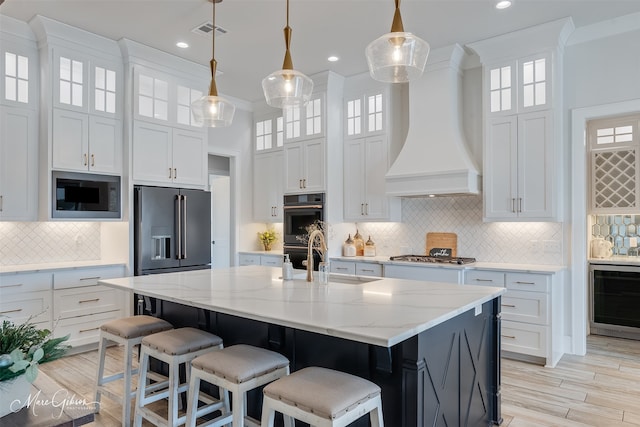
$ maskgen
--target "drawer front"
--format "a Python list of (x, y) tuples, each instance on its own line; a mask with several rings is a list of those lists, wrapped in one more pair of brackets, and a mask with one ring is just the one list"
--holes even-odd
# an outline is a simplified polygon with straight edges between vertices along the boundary
[(414, 280), (438, 282), (453, 283), (461, 283), (461, 278), (462, 270), (443, 268), (415, 267), (411, 266), (403, 266), (388, 264), (390, 265), (385, 265), (384, 272), (385, 277)]
[(465, 272), (465, 284), (476, 285), (494, 286), (499, 287), (504, 287), (505, 283), (505, 273), (503, 272), (492, 271), (474, 270), (469, 270)]
[(92, 287), (77, 288), (58, 290), (54, 291), (55, 302), (54, 309), (54, 319), (63, 319), (91, 314), (120, 310), (124, 307), (124, 292), (119, 290), (102, 286), (90, 286)]
[(261, 261), (261, 257), (258, 255), (239, 254), (239, 265), (241, 266), (256, 265), (260, 265)]
[(21, 324), (26, 322), (29, 318), (32, 323), (48, 322), (46, 328), (50, 329), (52, 317), (52, 290), (43, 291), (18, 293), (7, 296), (3, 294), (0, 302), (0, 320), (7, 318), (16, 324)]
[(529, 292), (508, 290), (506, 294), (502, 297), (502, 319), (513, 321), (526, 322), (541, 325), (549, 325), (549, 296), (544, 293), (535, 293)]
[(330, 271), (334, 273), (346, 274), (355, 275), (356, 273), (356, 269), (355, 262), (341, 261), (330, 261)]
[(71, 335), (66, 343), (74, 347), (87, 344), (99, 343), (99, 329), (102, 324), (108, 321), (123, 317), (123, 312), (120, 310), (110, 312), (83, 316), (60, 320), (56, 326), (54, 333), (54, 337), (59, 337)]
[(549, 292), (551, 279), (549, 275), (526, 273), (506, 273), (506, 287), (509, 289), (537, 292)]
[(355, 263), (355, 274), (359, 276), (366, 276), (383, 277), (383, 267), (381, 264), (369, 263)]
[(119, 265), (117, 266), (110, 266), (83, 268), (54, 272), (53, 277), (53, 285), (54, 289), (60, 289), (82, 287), (96, 285), (99, 280), (103, 279), (125, 277), (125, 267)]
[(50, 290), (52, 286), (52, 273), (39, 273), (27, 273), (5, 274), (0, 275), (0, 295), (2, 298), (17, 293), (36, 291)]
[(502, 320), (501, 332), (502, 350), (518, 353), (541, 357), (546, 357), (547, 343), (547, 326), (533, 325)]
[(263, 256), (265, 255), (261, 256), (260, 264), (264, 266), (279, 267), (283, 266), (282, 265), (283, 261), (282, 257), (278, 256)]

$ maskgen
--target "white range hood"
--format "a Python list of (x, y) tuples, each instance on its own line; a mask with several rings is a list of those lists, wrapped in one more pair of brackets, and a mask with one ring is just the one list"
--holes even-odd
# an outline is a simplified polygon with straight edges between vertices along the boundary
[(480, 174), (476, 165), (469, 153), (462, 129), (461, 112), (462, 108), (460, 67), (464, 54), (463, 48), (457, 44), (450, 47), (435, 50), (431, 52), (425, 72), (421, 78), (409, 83), (409, 120), (407, 137), (395, 161), (386, 174), (386, 193), (391, 196), (412, 197), (425, 197), (433, 195), (470, 195), (479, 194), (481, 190)]

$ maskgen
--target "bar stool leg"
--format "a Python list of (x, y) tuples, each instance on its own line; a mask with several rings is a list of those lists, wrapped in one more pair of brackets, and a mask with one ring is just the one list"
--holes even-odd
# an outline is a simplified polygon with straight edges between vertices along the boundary
[[(145, 352), (141, 352), (142, 354), (139, 367), (139, 380), (138, 378), (139, 385), (137, 389), (137, 398), (136, 396), (137, 405), (143, 405), (145, 400), (144, 391), (145, 387), (142, 387), (142, 384), (146, 384), (147, 380), (147, 373), (149, 361), (149, 355)], [(134, 427), (142, 427), (142, 414), (136, 410), (134, 414)]]
[(100, 336), (99, 348), (98, 352), (99, 356), (98, 368), (94, 400), (95, 404), (95, 413), (99, 413), (100, 409), (100, 403), (101, 393), (99, 387), (103, 385), (104, 369), (105, 360), (106, 342), (106, 338)]
[(125, 355), (124, 360), (124, 388), (123, 395), (122, 416), (122, 420), (128, 425), (131, 419), (131, 412), (132, 368), (132, 348), (131, 341), (127, 340), (124, 346)]

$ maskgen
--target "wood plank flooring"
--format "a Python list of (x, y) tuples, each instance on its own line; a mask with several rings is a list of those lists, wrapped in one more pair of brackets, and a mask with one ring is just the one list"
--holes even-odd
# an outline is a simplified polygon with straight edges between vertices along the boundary
[[(504, 359), (502, 365), (502, 403), (503, 427), (582, 427), (586, 426), (605, 427), (625, 427), (640, 426), (640, 341), (596, 336), (589, 336), (587, 342), (587, 356), (565, 355), (554, 369), (528, 363)], [(97, 363), (97, 350), (67, 357), (41, 366), (42, 370), (67, 389), (73, 391), (81, 398), (93, 401), (92, 390)], [(105, 398), (92, 426), (107, 427), (119, 426), (120, 406)], [(113, 347), (109, 349), (109, 356), (106, 368), (109, 373), (121, 368), (122, 353), (121, 348)]]

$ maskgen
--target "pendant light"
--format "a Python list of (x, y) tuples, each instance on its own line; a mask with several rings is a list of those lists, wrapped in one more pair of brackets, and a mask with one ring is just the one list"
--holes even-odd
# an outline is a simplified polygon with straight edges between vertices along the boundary
[(208, 127), (220, 127), (229, 126), (232, 122), (235, 111), (235, 106), (230, 102), (224, 98), (218, 96), (215, 78), (217, 63), (215, 59), (215, 5), (223, 0), (210, 0), (213, 4), (213, 8), (212, 19), (213, 23), (212, 38), (212, 58), (210, 62), (211, 76), (211, 81), (208, 95), (202, 97), (191, 104), (193, 114), (196, 122)]
[(425, 67), (430, 48), (429, 43), (410, 33), (404, 31), (402, 20), (399, 7), (400, 0), (395, 0), (395, 11), (391, 31), (375, 40), (368, 45), (365, 52), (370, 72), (373, 79), (383, 82), (394, 83), (402, 83), (420, 77)]
[(313, 88), (313, 81), (301, 72), (294, 70), (290, 50), (290, 46), (292, 30), (289, 26), (289, 0), (286, 1), (286, 26), (284, 29), (284, 34), (286, 49), (282, 69), (274, 72), (262, 80), (262, 85), (267, 104), (274, 107), (278, 108), (301, 107), (307, 104), (310, 99)]

